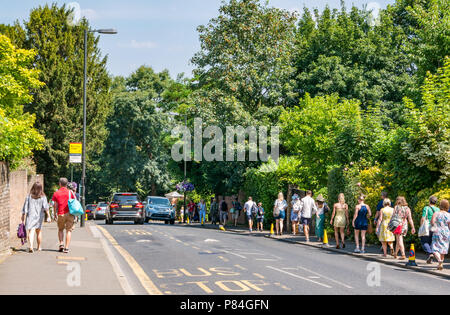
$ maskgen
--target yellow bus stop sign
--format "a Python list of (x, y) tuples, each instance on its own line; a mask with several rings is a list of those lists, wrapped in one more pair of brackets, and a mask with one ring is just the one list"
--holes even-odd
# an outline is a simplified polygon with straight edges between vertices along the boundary
[(69, 154), (82, 154), (82, 143), (70, 143), (69, 150)]

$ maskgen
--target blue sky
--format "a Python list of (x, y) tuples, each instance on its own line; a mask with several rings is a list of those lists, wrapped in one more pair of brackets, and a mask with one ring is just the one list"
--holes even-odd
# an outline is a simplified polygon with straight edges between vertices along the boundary
[[(189, 77), (193, 68), (189, 60), (199, 49), (197, 26), (204, 24), (217, 15), (222, 0), (111, 0), (79, 0), (75, 2), (80, 6), (82, 15), (88, 18), (93, 28), (115, 28), (119, 31), (117, 35), (102, 35), (99, 45), (103, 54), (108, 54), (108, 69), (112, 75), (128, 75), (141, 65), (145, 64), (152, 67), (157, 71), (168, 69), (172, 77), (183, 71)], [(32, 8), (49, 3), (68, 4), (76, 1), (67, 1), (23, 0), (17, 1), (1, 0), (0, 23), (11, 24), (17, 19), (21, 22), (27, 18)], [(333, 8), (340, 7), (340, 0), (269, 0), (269, 5), (289, 10), (300, 10), (304, 7), (323, 9), (327, 4)], [(395, 0), (355, 0), (345, 1), (348, 8), (353, 4), (359, 7), (369, 3), (373, 7), (385, 8), (387, 4), (392, 4)]]

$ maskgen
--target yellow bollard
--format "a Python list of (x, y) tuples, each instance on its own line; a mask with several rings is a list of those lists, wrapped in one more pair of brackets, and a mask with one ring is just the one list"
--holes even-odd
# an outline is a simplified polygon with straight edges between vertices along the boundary
[(189, 217), (187, 217), (187, 224), (189, 224)]
[(327, 232), (328, 231), (324, 230), (323, 241), (323, 245), (328, 246), (328, 239)]
[(88, 216), (86, 212), (85, 217), (85, 221), (88, 221)]
[(226, 231), (223, 225), (220, 225), (219, 228), (220, 230), (225, 231)]
[(272, 223), (271, 225), (270, 234), (273, 235), (274, 235), (274, 224)]
[(409, 256), (409, 260), (407, 264), (405, 265), (408, 266), (417, 266), (415, 259), (415, 248), (414, 244), (411, 244), (410, 249)]

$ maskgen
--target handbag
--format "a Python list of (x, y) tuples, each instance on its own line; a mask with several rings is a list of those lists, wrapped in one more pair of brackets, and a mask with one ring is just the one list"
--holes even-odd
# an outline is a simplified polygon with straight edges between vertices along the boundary
[(84, 212), (83, 208), (81, 204), (75, 197), (72, 200), (71, 197), (71, 192), (69, 189), (69, 199), (68, 201), (69, 213), (74, 216), (80, 216), (84, 214)]
[(428, 208), (427, 206), (425, 219), (423, 223), (420, 227), (418, 232), (418, 236), (421, 237), (425, 236), (429, 236), (430, 232), (430, 224), (428, 218), (428, 210), (429, 206)]

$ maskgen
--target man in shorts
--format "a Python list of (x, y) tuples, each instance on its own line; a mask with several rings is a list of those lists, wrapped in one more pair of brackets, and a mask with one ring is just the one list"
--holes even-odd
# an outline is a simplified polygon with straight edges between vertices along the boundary
[(309, 227), (311, 222), (312, 214), (315, 214), (317, 211), (317, 207), (313, 198), (312, 197), (312, 191), (307, 191), (306, 195), (302, 200), (301, 198), (300, 213), (301, 215), (300, 222), (303, 226), (303, 230), (306, 238), (306, 242), (309, 242)]
[(249, 226), (249, 230), (250, 234), (252, 232), (253, 220), (253, 207), (256, 207), (256, 205), (251, 196), (247, 199), (249, 200), (244, 204), (244, 208), (248, 222)]
[[(72, 232), (74, 224), (74, 216), (70, 214), (68, 205), (69, 195), (71, 193), (71, 199), (76, 198), (73, 192), (67, 188), (68, 182), (67, 178), (60, 178), (59, 183), (60, 188), (53, 194), (52, 201), (54, 201), (54, 207), (55, 219), (57, 222), (58, 228), (59, 248), (59, 252), (68, 253), (71, 239)], [(65, 243), (64, 242), (64, 230), (66, 230), (66, 234)]]

